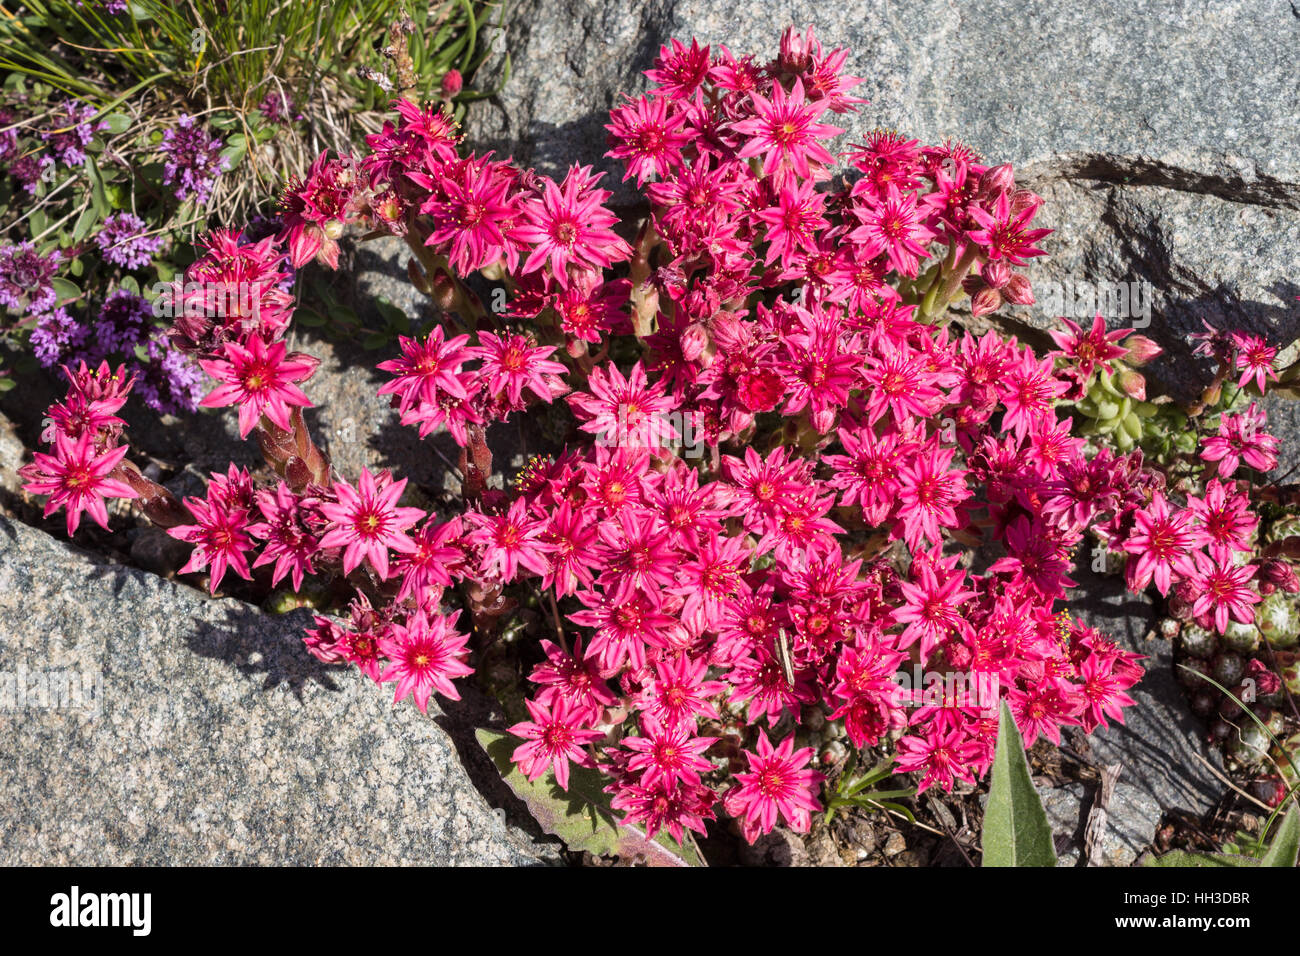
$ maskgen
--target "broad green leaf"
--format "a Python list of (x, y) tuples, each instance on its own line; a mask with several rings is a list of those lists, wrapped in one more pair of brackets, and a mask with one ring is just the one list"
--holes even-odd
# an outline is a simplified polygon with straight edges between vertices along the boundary
[(56, 276), (51, 280), (51, 284), (60, 301), (80, 298), (81, 290), (76, 284), (65, 278)]
[(1031, 780), (1023, 742), (1005, 700), (1001, 709), (997, 746), (992, 771), (990, 793), (985, 812), (982, 837), (983, 867), (1051, 867), (1057, 863), (1051, 832), (1043, 806)]
[(128, 115), (120, 113), (113, 113), (101, 118), (107, 125), (108, 131), (113, 134), (120, 134), (125, 132), (131, 127), (131, 119)]
[(596, 856), (619, 856), (625, 859), (643, 859), (649, 866), (700, 866), (705, 864), (691, 848), (679, 845), (666, 833), (659, 833), (654, 840), (647, 840), (641, 828), (621, 825), (603, 789), (606, 780), (594, 769), (571, 766), (568, 791), (561, 790), (551, 771), (531, 783), (510, 759), (520, 741), (510, 735), (486, 729), (478, 729), (475, 737), (496, 765), (510, 789), (522, 800), (543, 830), (560, 838), (571, 851), (587, 851)]
[(1300, 813), (1294, 806), (1286, 813), (1269, 849), (1259, 861), (1259, 866), (1295, 868), (1300, 850)]

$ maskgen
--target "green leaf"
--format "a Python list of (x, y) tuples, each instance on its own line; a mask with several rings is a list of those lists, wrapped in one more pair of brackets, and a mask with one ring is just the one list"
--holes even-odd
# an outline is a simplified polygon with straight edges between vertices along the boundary
[(136, 295), (140, 295), (140, 289), (137, 281), (134, 276), (126, 275), (121, 280), (119, 284), (121, 288), (126, 290)]
[(1283, 819), (1268, 851), (1259, 861), (1259, 866), (1294, 868), (1300, 855), (1300, 812), (1293, 806)]
[(1023, 742), (1007, 705), (1003, 700), (1000, 717), (997, 747), (992, 769), (990, 793), (985, 812), (982, 837), (983, 867), (1051, 867), (1057, 863), (1051, 832), (1043, 806), (1031, 780)]
[(77, 219), (72, 232), (72, 243), (79, 243), (88, 237), (92, 228), (98, 220), (98, 215), (95, 209), (87, 207)]
[(0, 377), (0, 393), (6, 392), (16, 386), (17, 382), (10, 376)]
[(56, 276), (51, 280), (51, 284), (58, 297), (59, 301), (61, 301), (80, 298), (81, 290), (76, 284), (65, 278)]
[(679, 845), (666, 833), (659, 833), (654, 840), (648, 840), (638, 827), (619, 825), (608, 795), (603, 792), (604, 778), (594, 769), (571, 766), (568, 791), (562, 790), (550, 771), (530, 783), (510, 759), (519, 741), (509, 735), (486, 729), (478, 729), (475, 737), (497, 766), (509, 788), (524, 802), (543, 830), (560, 838), (571, 851), (587, 851), (597, 856), (619, 856), (625, 859), (643, 859), (649, 866), (701, 866), (705, 864), (691, 848)]
[(91, 194), (92, 206), (99, 215), (105, 217), (111, 212), (112, 208), (107, 196), (104, 180), (94, 157), (88, 157), (84, 167), (91, 186)]
[(101, 121), (105, 122), (110, 133), (117, 135), (126, 132), (131, 126), (131, 118), (125, 114), (119, 113), (113, 113), (103, 117)]

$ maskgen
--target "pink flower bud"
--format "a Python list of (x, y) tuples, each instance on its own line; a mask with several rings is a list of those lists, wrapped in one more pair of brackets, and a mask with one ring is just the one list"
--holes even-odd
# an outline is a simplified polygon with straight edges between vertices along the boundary
[(1118, 384), (1122, 391), (1131, 398), (1141, 401), (1145, 401), (1146, 394), (1145, 387), (1145, 379), (1142, 374), (1134, 370), (1126, 368), (1120, 371), (1118, 378)]
[(1139, 367), (1154, 359), (1163, 353), (1163, 349), (1151, 339), (1139, 334), (1127, 337), (1122, 344), (1130, 351), (1125, 360), (1135, 367)]
[(1300, 592), (1300, 578), (1289, 563), (1276, 559), (1266, 559), (1260, 567), (1260, 583), (1266, 583), (1290, 593)]
[(1017, 189), (1012, 194), (1010, 204), (1010, 214), (1016, 217), (1027, 210), (1035, 210), (1044, 203), (1042, 197), (1027, 189)]
[(686, 361), (694, 361), (700, 358), (710, 343), (709, 332), (700, 323), (692, 323), (680, 334), (680, 346), (683, 357)]
[(1013, 273), (1008, 263), (1004, 260), (997, 260), (986, 263), (981, 270), (982, 278), (994, 289), (1000, 290), (1007, 285)]
[(454, 284), (445, 273), (439, 272), (433, 277), (432, 286), (432, 296), (438, 307), (445, 311), (451, 309), (456, 300), (456, 289)]
[(837, 415), (837, 410), (833, 408), (824, 408), (813, 413), (810, 420), (813, 427), (819, 434), (826, 434), (834, 426)]
[(1030, 282), (1022, 274), (1012, 274), (1006, 285), (1002, 288), (1001, 295), (1010, 303), (1016, 305), (1032, 305), (1035, 301)]
[(449, 70), (443, 75), (440, 85), (441, 91), (444, 97), (450, 98), (455, 96), (460, 93), (463, 87), (463, 79), (462, 74), (455, 68)]
[(987, 196), (996, 196), (1013, 189), (1015, 185), (1015, 179), (1012, 164), (1004, 163), (987, 169), (981, 177), (979, 185), (981, 193)]
[(971, 299), (971, 310), (973, 316), (978, 317), (989, 314), (997, 310), (1003, 304), (1003, 296), (998, 290), (988, 286), (978, 289)]

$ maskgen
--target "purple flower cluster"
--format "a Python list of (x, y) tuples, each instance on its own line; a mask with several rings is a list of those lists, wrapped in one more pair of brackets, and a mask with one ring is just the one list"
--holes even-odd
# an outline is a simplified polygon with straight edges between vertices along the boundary
[(91, 368), (106, 360), (115, 365), (121, 360), (137, 376), (136, 390), (149, 407), (161, 413), (170, 414), (196, 410), (205, 390), (203, 373), (194, 361), (171, 346), (164, 333), (152, 325), (153, 311), (147, 300), (127, 290), (118, 290), (107, 298), (92, 326), (77, 319), (61, 308), (40, 317), (30, 337), (36, 358), (46, 369), (62, 365), (74, 366), (83, 360)]
[(219, 155), (224, 145), (220, 139), (212, 136), (189, 115), (183, 114), (177, 119), (175, 127), (166, 131), (161, 146), (164, 159), (164, 184), (174, 185), (176, 198), (183, 201), (192, 195), (200, 205), (207, 202), (217, 179), (226, 166), (226, 160)]
[(293, 98), (286, 92), (277, 89), (268, 92), (261, 102), (258, 108), (268, 122), (287, 126), (301, 121), (305, 118), (301, 113), (297, 113)]
[(164, 241), (162, 236), (146, 236), (146, 223), (137, 216), (127, 211), (109, 215), (95, 240), (107, 262), (129, 269), (145, 267), (161, 247)]
[(84, 147), (89, 144), (97, 131), (107, 128), (105, 123), (91, 123), (97, 113), (94, 106), (69, 99), (50, 114), (47, 128), (41, 131), (39, 136), (42, 141), (48, 144), (58, 162), (70, 168), (81, 167), (86, 161)]
[(6, 163), (18, 156), (18, 134), (13, 113), (6, 109), (0, 108), (0, 163)]
[(89, 336), (89, 329), (61, 307), (41, 316), (31, 334), (30, 340), (35, 356), (43, 367), (50, 368), (68, 360), (77, 354)]
[(135, 364), (138, 375), (135, 390), (149, 407), (162, 414), (177, 414), (196, 411), (207, 389), (204, 374), (194, 359), (171, 346), (166, 334), (158, 333), (150, 338), (145, 346), (147, 361)]
[(22, 314), (39, 314), (50, 310), (58, 299), (52, 281), (60, 263), (61, 253), (56, 249), (47, 256), (38, 255), (31, 241), (0, 247), (0, 305)]

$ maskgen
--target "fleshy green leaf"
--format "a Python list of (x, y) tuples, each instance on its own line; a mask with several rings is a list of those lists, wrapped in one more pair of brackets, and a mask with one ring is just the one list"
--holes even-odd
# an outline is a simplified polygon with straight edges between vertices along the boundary
[(1022, 740), (1005, 700), (1001, 708), (997, 746), (992, 771), (990, 793), (985, 812), (982, 837), (983, 867), (1054, 867), (1057, 861), (1050, 827), (1041, 801), (1032, 783)]
[(525, 804), (542, 829), (560, 838), (571, 851), (587, 851), (597, 856), (618, 856), (628, 860), (641, 859), (650, 866), (699, 866), (704, 864), (692, 848), (679, 845), (666, 833), (659, 833), (654, 840), (647, 840), (641, 828), (620, 825), (608, 795), (603, 792), (604, 780), (597, 770), (571, 766), (568, 791), (561, 790), (551, 771), (531, 783), (510, 759), (520, 741), (509, 735), (486, 729), (478, 729), (475, 736), (501, 772), (507, 785)]

